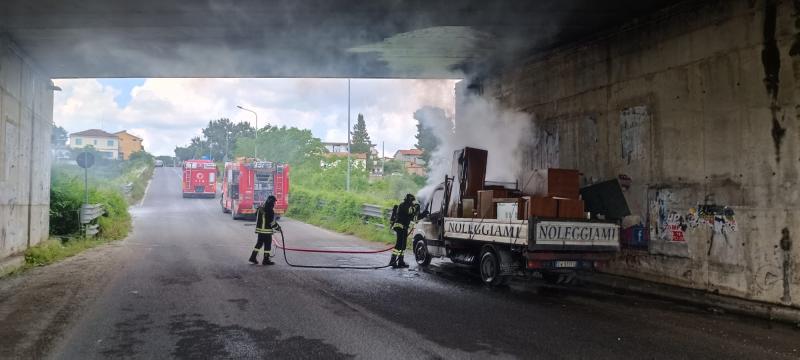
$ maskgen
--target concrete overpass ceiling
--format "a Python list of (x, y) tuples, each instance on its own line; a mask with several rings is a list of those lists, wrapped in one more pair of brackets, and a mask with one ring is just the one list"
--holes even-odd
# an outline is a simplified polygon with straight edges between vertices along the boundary
[(5, 0), (0, 3), (0, 32), (7, 32), (16, 43), (54, 78), (93, 77), (343, 77), (440, 78), (457, 76), (460, 70), (499, 63), (507, 59), (583, 38), (679, 1), (673, 0), (622, 0), (458, 1), (388, 0), (369, 1), (341, 0), (296, 1), (292, 0), (210, 0), (206, 1), (186, 0)]

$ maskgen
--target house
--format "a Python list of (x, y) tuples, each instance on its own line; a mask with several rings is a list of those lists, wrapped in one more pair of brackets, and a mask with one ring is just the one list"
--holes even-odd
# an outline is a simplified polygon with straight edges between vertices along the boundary
[(419, 149), (411, 149), (409, 150), (398, 150), (394, 155), (394, 159), (400, 161), (404, 162), (408, 162), (420, 165), (426, 165), (422, 157), (423, 151)]
[(339, 142), (323, 142), (322, 144), (326, 151), (326, 152), (331, 153), (347, 153), (348, 149), (348, 143), (344, 142), (345, 143)]
[[(347, 152), (337, 152), (335, 153), (327, 153), (323, 154), (323, 158), (321, 161), (321, 168), (328, 168), (334, 165), (339, 161), (347, 158), (348, 154)], [(367, 155), (362, 153), (352, 153), (351, 156), (351, 162), (353, 167), (357, 167), (362, 169), (366, 169), (367, 159)]]
[(426, 176), (425, 162), (422, 158), (423, 151), (419, 149), (411, 149), (407, 150), (398, 150), (395, 154), (393, 159), (403, 162), (406, 173), (422, 176)]
[[(325, 149), (325, 152), (334, 153), (347, 153), (347, 142), (323, 142), (322, 145)], [(369, 144), (369, 151), (373, 157), (378, 158), (378, 145), (374, 144)]]
[(128, 160), (131, 154), (144, 150), (142, 143), (143, 139), (134, 135), (130, 134), (125, 130), (114, 133), (119, 139), (119, 155), (121, 159)]
[(406, 173), (421, 176), (426, 176), (427, 173), (424, 165), (420, 165), (415, 163), (409, 162), (405, 162), (404, 164), (404, 168), (406, 172)]
[(92, 146), (97, 151), (107, 158), (116, 160), (119, 159), (119, 138), (115, 135), (99, 129), (91, 129), (75, 133), (69, 134), (69, 147), (72, 149), (80, 149), (88, 146)]

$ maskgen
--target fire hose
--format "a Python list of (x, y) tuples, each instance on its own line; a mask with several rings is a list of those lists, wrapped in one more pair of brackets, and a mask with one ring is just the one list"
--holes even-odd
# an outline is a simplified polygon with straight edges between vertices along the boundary
[[(305, 268), (332, 269), (346, 269), (367, 270), (380, 269), (390, 267), (390, 265), (372, 266), (326, 265), (314, 265), (294, 264), (289, 261), (287, 255), (288, 251), (316, 253), (358, 254), (373, 254), (385, 252), (392, 250), (394, 246), (385, 249), (373, 250), (330, 250), (301, 248), (291, 248), (286, 245), (285, 236), (281, 227), (278, 231), (282, 237), (280, 242), (275, 241), (275, 246), (281, 249), (286, 264), (292, 267)], [(413, 233), (413, 227), (412, 227), (409, 233)]]

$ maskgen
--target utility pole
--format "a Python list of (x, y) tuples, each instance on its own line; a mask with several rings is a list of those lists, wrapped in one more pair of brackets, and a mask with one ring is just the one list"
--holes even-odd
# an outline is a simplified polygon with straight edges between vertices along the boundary
[(350, 117), (350, 109), (351, 103), (350, 92), (351, 80), (352, 79), (348, 78), (348, 97), (347, 102), (348, 106), (347, 125), (347, 136), (348, 150), (347, 148), (348, 154), (347, 169), (346, 184), (346, 189), (349, 193), (350, 189), (351, 162), (351, 150)]
[(382, 157), (381, 161), (382, 167), (381, 172), (381, 176), (385, 176), (385, 141), (382, 141)]
[(226, 140), (225, 153), (223, 161), (226, 162), (228, 161), (228, 155), (229, 143), (229, 139), (230, 131), (226, 131)]

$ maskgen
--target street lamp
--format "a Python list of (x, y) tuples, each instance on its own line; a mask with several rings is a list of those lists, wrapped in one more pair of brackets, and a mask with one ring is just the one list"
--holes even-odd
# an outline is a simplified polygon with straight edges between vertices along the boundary
[(251, 113), (255, 116), (255, 127), (256, 131), (255, 136), (254, 157), (254, 158), (258, 158), (257, 154), (258, 140), (258, 117), (256, 112), (252, 110), (243, 107), (239, 105), (236, 107), (242, 110), (247, 111)]

